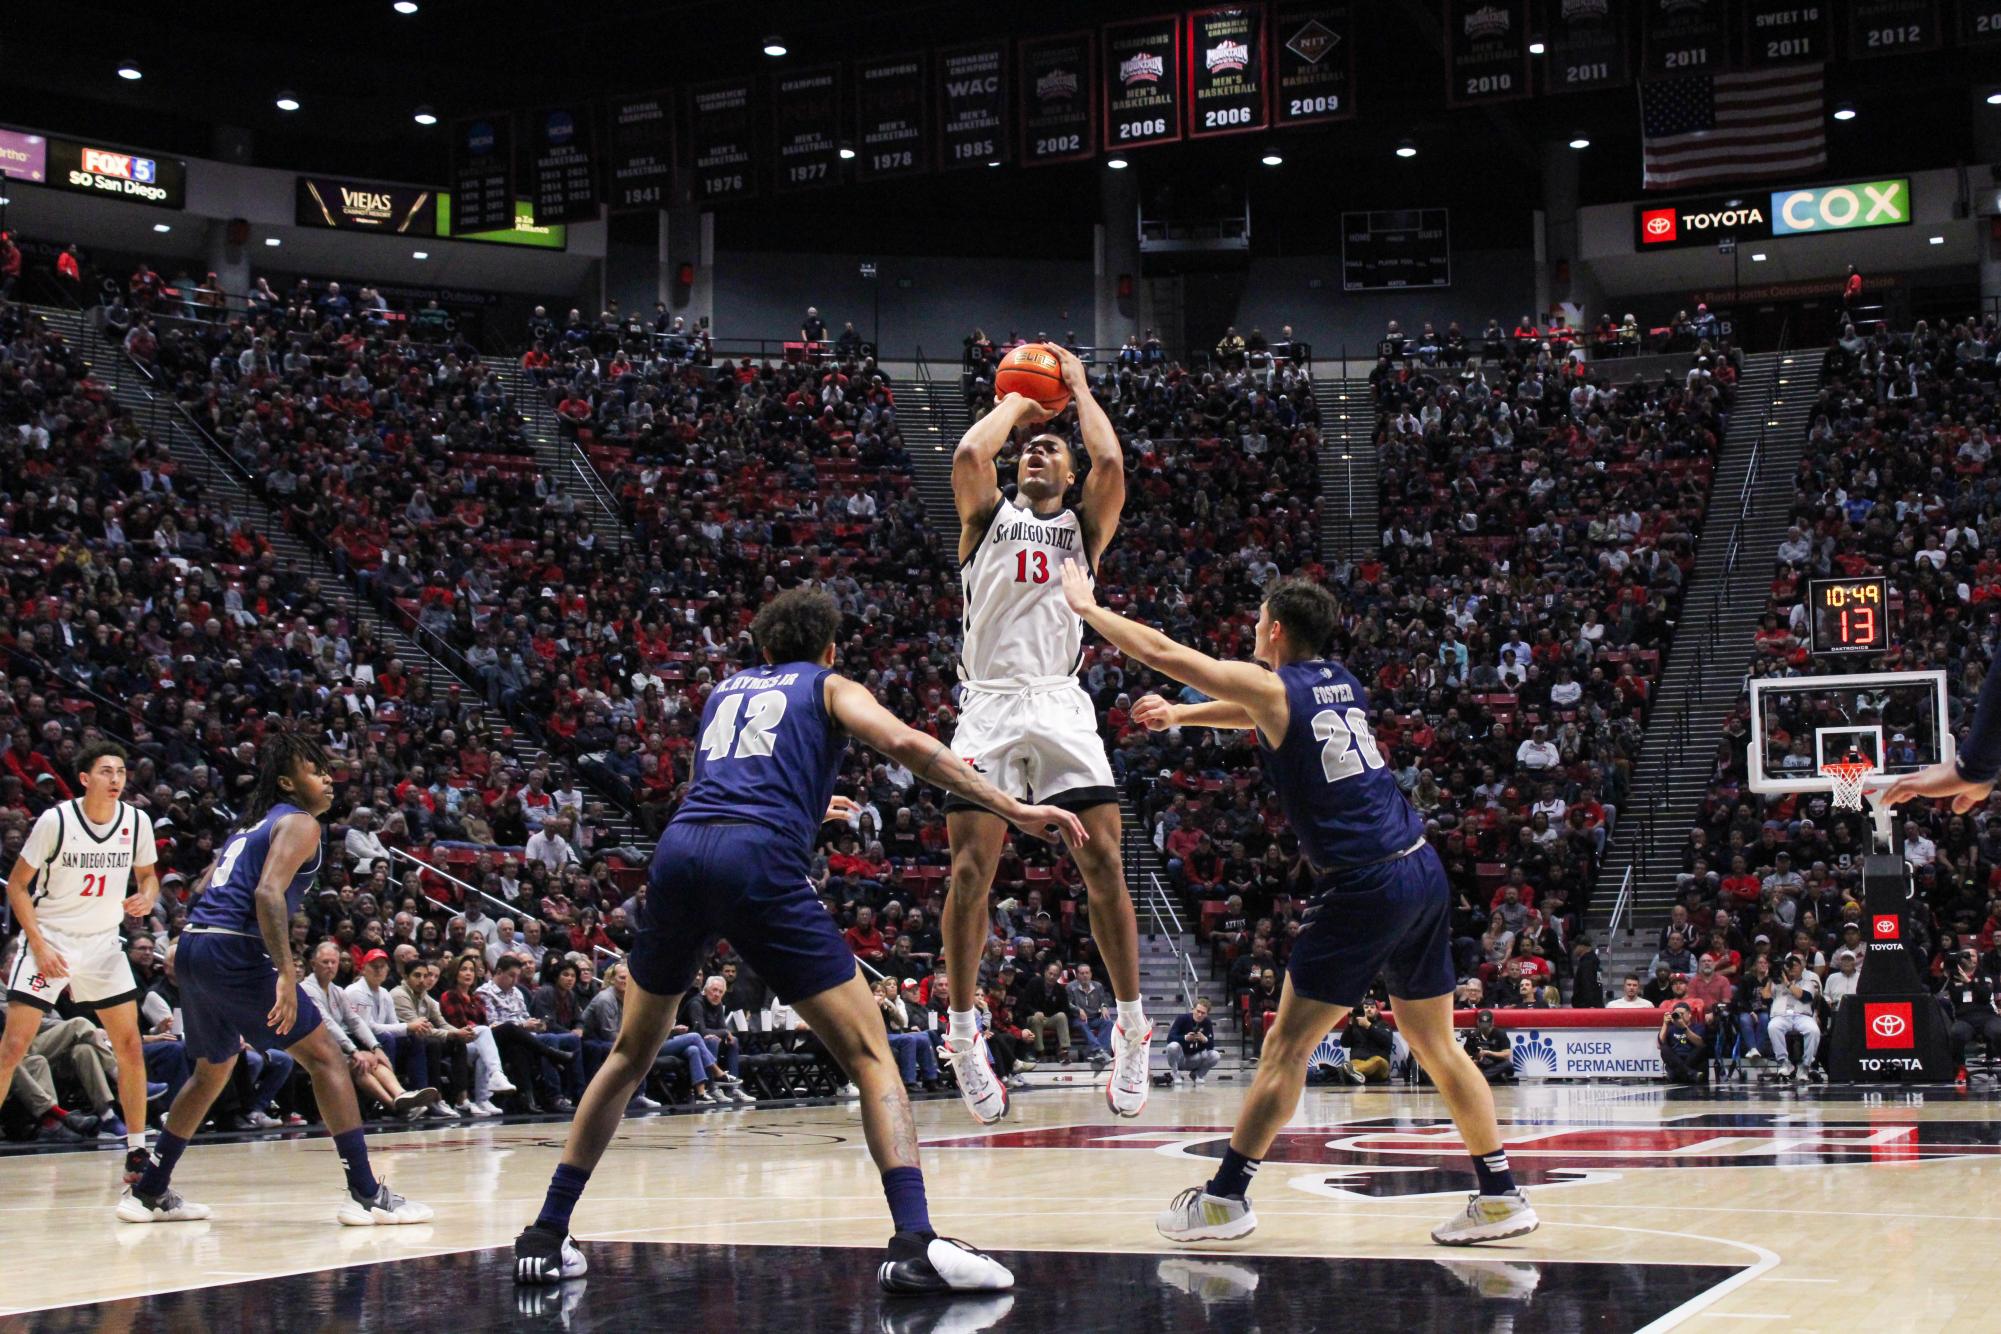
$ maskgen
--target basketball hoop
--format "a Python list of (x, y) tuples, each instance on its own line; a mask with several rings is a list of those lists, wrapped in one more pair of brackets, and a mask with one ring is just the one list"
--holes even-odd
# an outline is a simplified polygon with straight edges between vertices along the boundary
[(1838, 808), (1860, 811), (1863, 806), (1863, 781), (1876, 767), (1865, 757), (1852, 754), (1840, 760), (1828, 762), (1822, 766), (1821, 773), (1830, 779), (1833, 805)]

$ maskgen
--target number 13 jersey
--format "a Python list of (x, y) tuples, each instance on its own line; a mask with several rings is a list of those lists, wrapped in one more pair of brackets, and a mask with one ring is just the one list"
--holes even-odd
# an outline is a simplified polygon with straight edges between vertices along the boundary
[(1082, 622), (1065, 601), (1061, 583), (1061, 565), (1068, 560), (1088, 561), (1080, 517), (1069, 507), (1045, 519), (1009, 497), (1002, 497), (980, 543), (962, 566), (964, 613), (960, 675), (970, 685), (1020, 686), (1042, 679), (1075, 674), (1081, 662)]
[(118, 931), (133, 868), (152, 865), (158, 859), (151, 817), (129, 804), (119, 801), (113, 821), (107, 826), (94, 826), (84, 818), (81, 800), (71, 800), (45, 810), (32, 827), (21, 854), (37, 871), (31, 894), (39, 925), (72, 937)]
[(1279, 800), (1309, 862), (1321, 872), (1372, 864), (1406, 853), (1424, 838), (1424, 823), (1397, 784), (1387, 758), (1379, 751), (1369, 724), (1368, 706), (1361, 684), (1343, 665), (1330, 661), (1303, 661), (1286, 665), (1276, 672), (1286, 690), (1290, 718), (1285, 736), (1272, 748), (1260, 732), (1259, 744)]

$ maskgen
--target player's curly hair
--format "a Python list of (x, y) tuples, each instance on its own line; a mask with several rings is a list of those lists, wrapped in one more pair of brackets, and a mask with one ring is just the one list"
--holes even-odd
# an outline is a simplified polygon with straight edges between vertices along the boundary
[(1272, 585), (1263, 602), (1273, 621), (1284, 626), (1288, 641), (1315, 656), (1324, 655), (1329, 651), (1340, 625), (1340, 605), (1334, 594), (1322, 584), (1305, 578), (1289, 578)]
[(803, 585), (779, 594), (759, 610), (751, 624), (751, 634), (758, 647), (774, 664), (818, 660), (835, 638), (842, 617), (833, 597), (822, 589)]
[(318, 739), (302, 731), (287, 728), (274, 731), (259, 747), (257, 771), (243, 819), (243, 827), (255, 825), (276, 805), (288, 799), (288, 795), (279, 785), (279, 779), (293, 776), (300, 764), (326, 769), (332, 768), (330, 756)]
[(79, 778), (89, 773), (98, 761), (107, 757), (114, 757), (123, 764), (129, 764), (129, 756), (124, 747), (109, 739), (101, 738), (88, 743), (77, 753), (73, 766)]

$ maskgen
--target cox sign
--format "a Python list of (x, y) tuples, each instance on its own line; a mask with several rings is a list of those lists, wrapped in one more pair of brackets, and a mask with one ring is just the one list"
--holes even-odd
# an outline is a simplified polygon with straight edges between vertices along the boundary
[(1771, 193), (1772, 230), (1775, 235), (1784, 235), (1910, 224), (1911, 216), (1908, 178), (1902, 178)]

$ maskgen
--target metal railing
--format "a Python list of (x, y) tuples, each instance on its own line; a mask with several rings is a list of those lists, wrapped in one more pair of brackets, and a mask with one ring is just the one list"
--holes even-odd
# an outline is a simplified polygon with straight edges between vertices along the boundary
[[(1185, 1011), (1192, 1008), (1199, 994), (1199, 975), (1192, 959), (1180, 946), (1181, 926), (1167, 894), (1156, 876), (1149, 872), (1148, 877), (1154, 891), (1147, 901), (1155, 934), (1165, 933), (1175, 962), (1177, 988)], [(1167, 912), (1166, 920), (1162, 916), (1163, 906)]]
[[(420, 873), (429, 872), (458, 887), (467, 894), (497, 907), (510, 918), (531, 918), (546, 926), (546, 922), (532, 910), (491, 895), (446, 871), (441, 867), (417, 857), (401, 848), (389, 847), (390, 854), (412, 864)], [(464, 916), (464, 907), (455, 907), (440, 900), (430, 899), (455, 916)]]
[(1629, 863), (1622, 878), (1621, 886), (1613, 907), (1607, 929), (1608, 941), (1615, 937), (1620, 928), (1622, 920), (1630, 916), (1633, 905), (1635, 877), (1635, 868)]

